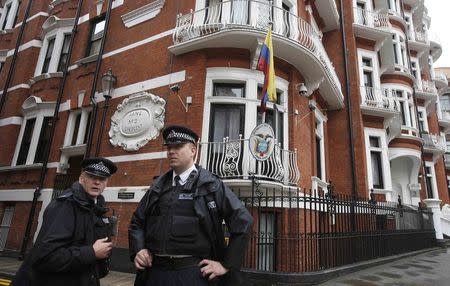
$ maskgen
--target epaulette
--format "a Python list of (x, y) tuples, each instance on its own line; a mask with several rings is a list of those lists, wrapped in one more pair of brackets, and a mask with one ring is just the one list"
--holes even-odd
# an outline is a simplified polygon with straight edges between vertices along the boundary
[(59, 201), (65, 200), (73, 196), (73, 192), (71, 191), (67, 191), (69, 192), (66, 192), (62, 194), (58, 197), (55, 199)]

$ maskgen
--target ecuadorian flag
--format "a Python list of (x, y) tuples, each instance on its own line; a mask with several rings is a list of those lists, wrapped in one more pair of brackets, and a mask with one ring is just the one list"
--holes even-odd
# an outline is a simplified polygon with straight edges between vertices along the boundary
[(270, 24), (269, 27), (268, 32), (264, 43), (262, 47), (257, 66), (257, 69), (264, 73), (264, 85), (262, 91), (262, 95), (260, 111), (262, 113), (264, 113), (266, 109), (266, 105), (267, 101), (276, 102), (277, 98), (276, 90), (275, 85), (275, 77), (273, 56), (272, 37), (272, 27)]

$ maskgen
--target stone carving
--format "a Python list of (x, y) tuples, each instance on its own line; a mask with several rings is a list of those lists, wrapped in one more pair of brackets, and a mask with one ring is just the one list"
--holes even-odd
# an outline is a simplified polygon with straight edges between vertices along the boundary
[(128, 151), (137, 151), (151, 140), (159, 136), (160, 130), (164, 127), (165, 111), (165, 100), (153, 94), (145, 92), (141, 92), (132, 95), (125, 99), (122, 103), (117, 106), (117, 110), (111, 118), (111, 127), (109, 132), (110, 142), (113, 146), (119, 146)]

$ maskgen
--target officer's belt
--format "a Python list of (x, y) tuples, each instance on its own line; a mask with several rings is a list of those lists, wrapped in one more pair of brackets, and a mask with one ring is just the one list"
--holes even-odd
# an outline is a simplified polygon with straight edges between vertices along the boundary
[(154, 267), (161, 268), (165, 270), (178, 270), (184, 268), (190, 267), (197, 266), (202, 259), (195, 257), (189, 256), (191, 257), (183, 257), (161, 256), (155, 256), (157, 255), (153, 256), (152, 266)]

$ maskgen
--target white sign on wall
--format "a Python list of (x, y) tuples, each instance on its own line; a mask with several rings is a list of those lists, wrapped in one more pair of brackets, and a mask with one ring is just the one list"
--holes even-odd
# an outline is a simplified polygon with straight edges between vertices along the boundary
[(117, 106), (117, 110), (111, 118), (111, 127), (109, 132), (110, 142), (113, 146), (119, 146), (128, 151), (137, 151), (151, 140), (159, 136), (160, 130), (164, 127), (165, 111), (165, 100), (153, 94), (145, 92), (141, 92), (132, 95), (125, 99), (122, 103)]

